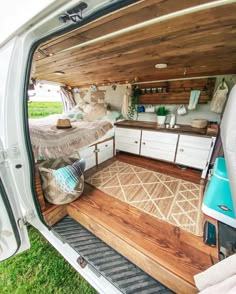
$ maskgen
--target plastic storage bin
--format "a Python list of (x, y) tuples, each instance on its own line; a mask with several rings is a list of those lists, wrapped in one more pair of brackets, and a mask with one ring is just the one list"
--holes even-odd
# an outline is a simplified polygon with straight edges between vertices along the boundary
[(219, 156), (216, 160), (214, 167), (213, 174), (207, 187), (204, 197), (202, 206), (202, 210), (205, 214), (210, 216), (218, 220), (231, 226), (236, 227), (235, 213), (232, 198), (229, 181), (227, 172), (225, 159)]

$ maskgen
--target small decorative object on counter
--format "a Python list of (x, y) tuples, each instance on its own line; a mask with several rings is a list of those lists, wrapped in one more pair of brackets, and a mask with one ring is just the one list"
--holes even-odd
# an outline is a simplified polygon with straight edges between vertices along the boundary
[(155, 112), (157, 116), (157, 124), (161, 126), (165, 124), (166, 117), (170, 112), (171, 111), (164, 106), (161, 106), (157, 108)]
[(153, 105), (148, 105), (147, 107), (146, 105), (145, 112), (151, 113), (154, 113), (155, 111), (155, 109)]
[(145, 109), (143, 105), (139, 105), (137, 108), (137, 112), (140, 113), (145, 112)]
[(169, 122), (170, 128), (173, 128), (175, 125), (176, 118), (175, 114), (171, 114), (170, 117), (170, 124)]
[(205, 119), (194, 119), (191, 124), (192, 127), (199, 128), (205, 128), (207, 125), (208, 121)]
[(215, 135), (217, 135), (219, 131), (219, 127), (217, 123), (218, 122), (209, 122), (208, 126), (207, 127), (207, 135), (217, 136)]
[(185, 105), (180, 105), (177, 110), (178, 115), (183, 115), (187, 114), (187, 111)]

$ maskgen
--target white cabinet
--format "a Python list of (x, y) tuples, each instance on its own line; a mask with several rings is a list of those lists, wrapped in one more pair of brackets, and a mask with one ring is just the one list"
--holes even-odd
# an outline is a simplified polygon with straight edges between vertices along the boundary
[(108, 140), (107, 140), (100, 143), (99, 142), (91, 146), (85, 148), (79, 151), (80, 157), (86, 160), (86, 166), (85, 170), (87, 170), (109, 159), (113, 157), (114, 155), (114, 142), (113, 138)]
[(184, 135), (176, 133), (147, 130), (143, 130), (134, 128), (128, 128), (116, 127), (115, 134), (115, 146), (117, 150), (123, 151), (147, 157), (168, 161), (202, 170), (202, 178), (205, 178), (216, 137), (209, 137), (190, 135)]
[(139, 154), (140, 152), (140, 146), (141, 130), (136, 129), (124, 128), (120, 128), (116, 127), (115, 132), (115, 148), (118, 150), (127, 152), (135, 154)]
[(84, 159), (86, 161), (86, 165), (85, 170), (87, 170), (92, 167), (96, 165), (96, 160), (95, 145), (91, 145), (93, 146), (87, 147), (79, 151), (80, 157)]
[(100, 163), (105, 161), (113, 157), (114, 155), (114, 141), (112, 140), (108, 140), (110, 141), (107, 141), (100, 143), (97, 144), (97, 163), (100, 164)]
[(203, 170), (207, 169), (209, 163), (208, 162), (210, 158), (213, 148), (215, 140), (214, 136), (213, 138), (195, 136), (185, 135), (180, 135), (179, 140), (175, 162), (177, 163)]
[(141, 148), (140, 155), (141, 155), (153, 158), (158, 159), (169, 161), (174, 161), (177, 142), (178, 138), (178, 134), (166, 133), (162, 132), (150, 131), (143, 130), (142, 133)]

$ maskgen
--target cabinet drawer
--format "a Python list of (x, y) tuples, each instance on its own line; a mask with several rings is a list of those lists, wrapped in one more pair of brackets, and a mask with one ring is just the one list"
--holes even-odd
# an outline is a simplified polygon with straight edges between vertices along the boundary
[(115, 137), (115, 141), (116, 149), (118, 149), (117, 146), (118, 143), (121, 143), (133, 145), (140, 145), (140, 138), (134, 138), (130, 137), (118, 136), (120, 137)]
[(97, 149), (100, 151), (104, 151), (108, 149), (112, 149), (113, 151), (113, 144), (114, 146), (113, 140), (114, 139), (110, 140), (97, 144)]
[(210, 150), (212, 142), (212, 140), (213, 139), (209, 138), (194, 136), (180, 135), (179, 144), (180, 145), (184, 146), (189, 147), (200, 149)]
[(188, 166), (193, 167), (200, 169), (204, 169), (206, 165), (209, 154), (209, 150), (199, 149), (188, 147), (181, 145), (179, 145), (178, 148), (177, 152), (176, 161), (174, 162)]
[(173, 143), (159, 142), (154, 141), (150, 141), (142, 139), (141, 148), (141, 153), (142, 155), (142, 150), (144, 147), (154, 149), (160, 150), (171, 151), (175, 152), (176, 148), (177, 141)]
[(143, 131), (142, 134), (142, 141), (149, 140), (147, 141), (152, 141), (169, 144), (177, 144), (178, 134), (172, 134), (161, 132), (147, 131)]
[(94, 146), (87, 147), (79, 151), (80, 157), (85, 159), (95, 154), (94, 152), (95, 150), (95, 146), (93, 145)]
[(126, 128), (116, 128), (115, 131), (115, 136), (116, 138), (121, 136), (122, 137), (127, 137), (136, 139), (140, 140), (141, 130), (132, 129)]
[(139, 143), (135, 144), (128, 144), (124, 142), (122, 142), (116, 141), (116, 145), (115, 145), (117, 150), (123, 151), (135, 154), (139, 154)]
[(108, 149), (101, 151), (97, 153), (98, 159), (98, 164), (100, 164), (100, 163), (105, 161), (113, 157), (114, 153), (113, 152), (113, 148), (108, 148)]
[(161, 149), (148, 148), (147, 146), (142, 146), (141, 149), (141, 155), (144, 156), (150, 157), (155, 159), (159, 159), (167, 161), (174, 161), (175, 153), (175, 147), (172, 151)]

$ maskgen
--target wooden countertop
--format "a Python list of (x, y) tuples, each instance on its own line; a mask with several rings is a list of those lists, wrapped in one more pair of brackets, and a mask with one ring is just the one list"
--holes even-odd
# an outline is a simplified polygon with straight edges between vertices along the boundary
[(183, 134), (191, 134), (195, 135), (208, 136), (206, 133), (207, 128), (199, 129), (200, 128), (195, 128), (190, 125), (176, 124), (180, 127), (178, 128), (163, 128), (158, 126), (156, 122), (137, 121), (129, 120), (123, 120), (125, 121), (120, 121), (115, 123), (115, 125), (118, 127), (131, 128), (143, 129), (154, 130), (163, 132), (167, 132)]

